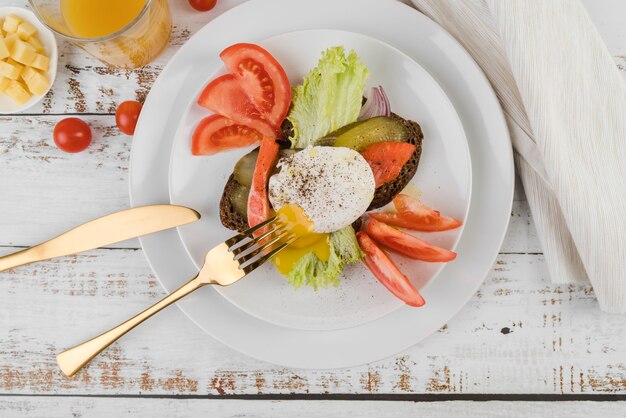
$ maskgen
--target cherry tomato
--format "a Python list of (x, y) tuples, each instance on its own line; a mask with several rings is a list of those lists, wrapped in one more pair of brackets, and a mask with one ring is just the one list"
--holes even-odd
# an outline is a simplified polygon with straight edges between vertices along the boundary
[(226, 74), (215, 79), (206, 86), (198, 99), (198, 104), (216, 113), (233, 120), (238, 123), (246, 125), (266, 136), (275, 136), (276, 129), (268, 124), (260, 113), (252, 103), (241, 87), (237, 79), (231, 74)]
[(220, 53), (220, 57), (223, 61), (231, 74), (235, 76), (243, 89), (254, 105), (271, 125), (275, 127), (279, 127), (288, 112), (291, 101), (291, 89), (288, 78), (284, 70), (278, 62), (269, 52), (257, 45), (253, 44), (239, 43), (229, 47)]
[(413, 286), (409, 280), (397, 267), (384, 251), (379, 248), (366, 233), (361, 231), (356, 234), (359, 245), (365, 254), (364, 263), (378, 280), (382, 284), (392, 293), (408, 305), (418, 307), (422, 306), (426, 303), (417, 289)]
[(414, 198), (404, 194), (398, 194), (393, 200), (394, 205), (398, 212), (394, 214), (390, 213), (370, 213), (370, 216), (382, 222), (392, 225), (412, 230), (430, 232), (445, 231), (457, 228), (462, 225), (462, 222), (456, 219), (441, 215), (439, 211), (434, 210), (420, 202)]
[(53, 139), (58, 148), (69, 153), (76, 153), (84, 150), (90, 145), (92, 138), (91, 128), (85, 122), (78, 118), (72, 117), (61, 120), (57, 123), (53, 132)]
[(135, 130), (138, 119), (142, 108), (142, 103), (135, 101), (125, 101), (120, 104), (117, 108), (115, 117), (116, 119), (116, 123), (121, 132), (127, 135), (134, 135)]
[(232, 120), (220, 115), (211, 115), (201, 120), (197, 127), (196, 127), (192, 136), (192, 155), (212, 155), (222, 151), (248, 146), (261, 141), (262, 135), (257, 131), (245, 125), (239, 124)]
[(375, 187), (378, 187), (397, 178), (405, 165), (411, 157), (415, 151), (416, 147), (412, 144), (404, 142), (381, 142), (370, 145), (361, 154), (371, 167), (375, 180)]
[(456, 253), (430, 244), (416, 237), (401, 231), (374, 219), (371, 219), (366, 228), (366, 232), (374, 241), (383, 246), (398, 253), (414, 259), (429, 262), (447, 262), (456, 258)]
[(195, 9), (198, 11), (208, 11), (214, 8), (217, 2), (217, 0), (189, 0), (189, 4)]

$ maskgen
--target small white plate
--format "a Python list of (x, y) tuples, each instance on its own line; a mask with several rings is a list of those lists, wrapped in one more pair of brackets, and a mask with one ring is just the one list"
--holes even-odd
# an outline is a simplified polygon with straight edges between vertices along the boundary
[(40, 22), (33, 12), (22, 8), (14, 7), (0, 7), (0, 19), (4, 19), (8, 15), (12, 14), (19, 17), (35, 26), (37, 30), (37, 36), (43, 45), (45, 54), (50, 57), (50, 63), (49, 68), (46, 74), (51, 84), (42, 96), (34, 95), (23, 105), (19, 105), (4, 93), (0, 93), (0, 114), (8, 114), (22, 112), (32, 107), (41, 101), (51, 88), (55, 80), (57, 70), (58, 50), (56, 40), (52, 32)]
[[(332, 46), (343, 45), (347, 51), (354, 49), (370, 71), (368, 86), (382, 85), (389, 97), (394, 113), (419, 122), (424, 132), (423, 150), (417, 173), (410, 184), (421, 192), (422, 200), (448, 215), (465, 221), (471, 194), (471, 165), (465, 134), (457, 114), (446, 95), (433, 78), (413, 60), (393, 47), (363, 35), (338, 30), (309, 30), (286, 33), (260, 42), (283, 66), (293, 86), (301, 83), (303, 76), (314, 68), (323, 51)], [(315, 291), (307, 286), (296, 290), (269, 263), (234, 285), (217, 289), (221, 294), (242, 310), (260, 319), (280, 326), (312, 330), (331, 330), (351, 327), (375, 320), (401, 307), (403, 303), (388, 292), (360, 262), (346, 268), (339, 287), (331, 287)], [(198, 157), (191, 154), (191, 134), (199, 120), (209, 113), (195, 102), (203, 88), (217, 73), (207, 73), (207, 80), (197, 86), (197, 94), (189, 97), (188, 109), (175, 136), (170, 165), (170, 203), (192, 207), (202, 214), (201, 221), (179, 228), (182, 240), (197, 267), (201, 267), (207, 251), (219, 240), (226, 240), (233, 232), (224, 228), (219, 220), (219, 203), (225, 184), (237, 160), (249, 150), (238, 150), (207, 157)], [(399, 267), (419, 289), (424, 289), (446, 264), (420, 262), (392, 254)], [(462, 228), (443, 233), (420, 234), (426, 241), (452, 250), (461, 236)], [(221, 66), (216, 69), (220, 75), (225, 69)]]

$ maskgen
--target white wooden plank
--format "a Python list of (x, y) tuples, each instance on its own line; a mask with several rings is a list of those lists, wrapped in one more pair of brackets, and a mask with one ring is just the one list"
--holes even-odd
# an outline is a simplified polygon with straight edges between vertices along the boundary
[[(18, 117), (0, 117), (0, 166), (3, 170), (0, 185), (0, 232), (0, 245), (29, 246), (36, 244), (83, 222), (108, 213), (128, 208), (128, 168), (132, 138), (119, 133), (113, 115), (90, 115), (82, 117), (92, 128), (94, 140), (86, 152), (75, 154), (67, 154), (56, 148), (52, 139), (53, 126), (64, 116), (42, 116), (34, 118)], [(542, 252), (524, 196), (521, 191), (516, 196), (507, 237), (502, 252)], [(114, 245), (118, 247), (138, 247), (138, 241)]]
[(546, 416), (556, 418), (616, 417), (622, 416), (626, 407), (626, 402), (596, 402), (582, 401), (560, 402), (475, 402), (467, 401), (445, 402), (344, 401), (316, 401), (290, 400), (284, 401), (238, 400), (174, 399), (69, 398), (47, 397), (35, 398), (2, 397), (0, 401), (0, 415), (49, 418), (66, 417), (98, 416), (135, 417), (175, 416), (179, 418), (194, 418), (200, 416), (240, 418), (274, 417), (307, 418), (324, 418), (333, 416), (371, 418), (403, 418), (411, 416), (424, 416), (432, 418), (459, 417), (509, 418), (513, 416), (520, 418), (534, 418), (538, 416)]
[[(27, 112), (32, 113), (66, 113), (70, 112), (111, 113), (121, 101), (138, 98), (143, 99), (163, 67), (181, 45), (200, 28), (224, 11), (244, 0), (220, 0), (216, 8), (208, 13), (199, 13), (190, 8), (186, 1), (170, 1), (174, 24), (171, 44), (155, 62), (141, 69), (133, 71), (110, 69), (67, 42), (60, 41), (59, 72), (52, 90), (41, 104)], [(626, 44), (623, 40), (625, 35), (620, 19), (623, 13), (614, 12), (624, 6), (621, 0), (607, 0), (600, 2), (596, 0), (585, 0), (584, 2), (616, 60), (623, 70), (626, 78)], [(28, 3), (24, 0), (6, 0), (2, 3), (23, 7)]]
[(203, 333), (176, 309), (169, 309), (131, 333), (95, 360), (87, 369), (70, 379), (63, 377), (54, 361), (55, 354), (120, 322), (164, 295), (138, 250), (96, 250), (86, 254), (23, 267), (0, 275), (0, 393), (131, 394), (237, 394), (284, 393), (626, 393), (626, 325), (622, 317), (599, 312), (591, 287), (555, 286), (547, 279), (542, 255), (502, 255), (482, 287), (465, 308), (439, 332), (412, 348), (392, 358), (366, 366), (327, 371), (313, 371), (289, 369), (263, 363), (234, 352)]
[[(128, 190), (128, 168), (132, 139), (120, 133), (115, 124), (114, 116), (84, 116), (83, 118), (92, 128), (93, 142), (86, 152), (75, 154), (64, 153), (55, 146), (52, 137), (53, 127), (63, 116), (50, 116), (33, 118), (0, 116), (0, 164), (1, 170), (0, 199), (0, 245), (31, 246), (90, 219), (129, 207)], [(139, 242), (125, 243), (137, 247)]]

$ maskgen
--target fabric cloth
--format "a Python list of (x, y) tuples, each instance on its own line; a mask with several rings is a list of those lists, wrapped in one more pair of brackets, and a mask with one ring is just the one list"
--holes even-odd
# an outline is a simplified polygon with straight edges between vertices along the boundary
[(605, 45), (579, 0), (411, 0), (414, 6), (442, 26), (463, 45), (485, 72), (500, 99), (510, 129), (518, 172), (523, 183), (551, 278), (556, 283), (576, 283), (591, 282), (602, 310), (614, 313), (626, 313), (626, 85)]

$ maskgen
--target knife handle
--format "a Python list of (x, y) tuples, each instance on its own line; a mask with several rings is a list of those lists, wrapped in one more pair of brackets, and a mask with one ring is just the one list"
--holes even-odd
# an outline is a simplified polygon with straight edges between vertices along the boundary
[(38, 254), (39, 246), (28, 248), (8, 255), (0, 256), (0, 272), (16, 267), (31, 263), (37, 261), (41, 259), (40, 255)]

